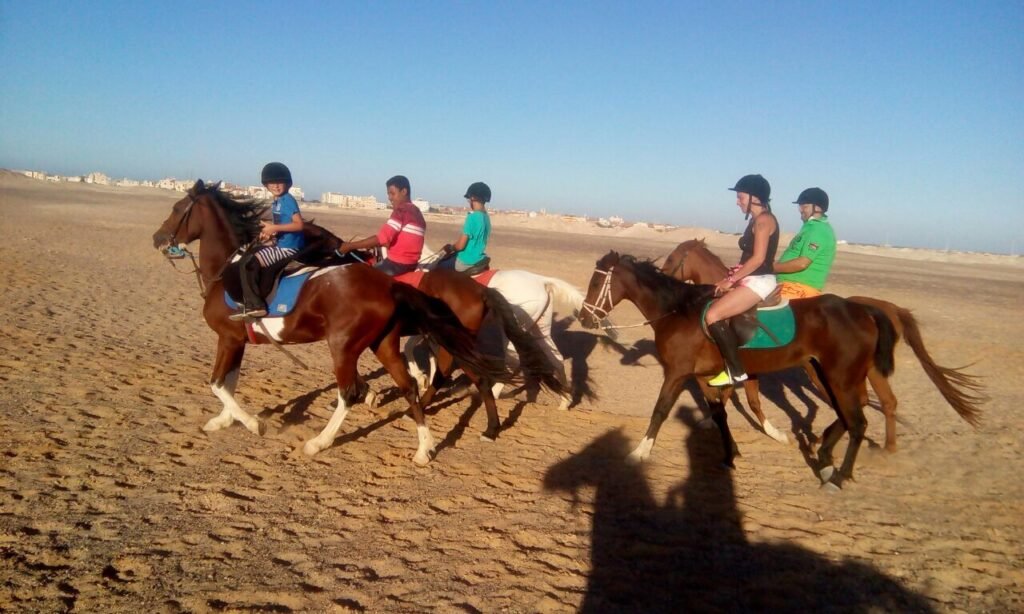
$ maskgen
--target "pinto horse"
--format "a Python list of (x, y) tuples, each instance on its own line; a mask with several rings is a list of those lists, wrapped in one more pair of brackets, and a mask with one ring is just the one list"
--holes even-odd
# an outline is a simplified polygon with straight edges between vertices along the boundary
[[(824, 486), (839, 489), (844, 479), (852, 479), (855, 460), (867, 429), (858, 390), (872, 364), (883, 374), (891, 373), (893, 366), (894, 331), (891, 323), (880, 309), (829, 295), (792, 303), (797, 328), (793, 341), (779, 348), (739, 351), (748, 373), (764, 373), (800, 365), (812, 358), (838, 417), (825, 431), (818, 453), (818, 474)], [(696, 376), (722, 437), (725, 465), (732, 467), (737, 450), (727, 423), (724, 400), (730, 397), (733, 388), (711, 389), (706, 382), (723, 368), (720, 352), (702, 329), (703, 309), (713, 297), (714, 286), (686, 284), (664, 274), (653, 263), (611, 251), (598, 261), (588, 287), (582, 324), (592, 329), (622, 300), (633, 302), (654, 330), (657, 355), (665, 377), (644, 438), (629, 456), (632, 461), (641, 462), (649, 456), (659, 430), (689, 378)], [(851, 436), (842, 465), (836, 472), (833, 463), (833, 448), (846, 431)]]
[[(368, 387), (357, 376), (357, 359), (369, 347), (392, 377), (408, 403), (417, 428), (418, 447), (412, 461), (422, 466), (430, 462), (435, 447), (416, 390), (400, 352), (400, 339), (404, 326), (426, 335), (456, 357), (467, 369), (497, 380), (504, 377), (500, 368), (475, 348), (475, 340), (446, 305), (371, 268), (359, 265), (342, 265), (322, 269), (305, 283), (295, 309), (262, 332), (280, 343), (307, 343), (327, 339), (338, 387), (338, 404), (323, 432), (305, 443), (303, 450), (309, 456), (331, 446), (351, 405), (364, 396)], [(203, 316), (219, 338), (210, 382), (213, 393), (224, 404), (221, 413), (204, 424), (204, 431), (217, 431), (238, 420), (251, 432), (262, 435), (266, 429), (260, 420), (241, 409), (234, 395), (247, 340), (246, 324), (228, 319), (232, 311), (225, 302), (222, 275), (233, 253), (259, 235), (260, 216), (267, 207), (251, 199), (237, 199), (219, 189), (219, 184), (207, 185), (201, 179), (173, 206), (170, 214), (153, 236), (154, 247), (167, 255), (169, 249), (200, 240), (198, 272), (206, 287)]]
[[(973, 425), (977, 425), (981, 411), (979, 405), (987, 400), (977, 377), (963, 372), (963, 367), (957, 368), (944, 367), (936, 364), (926, 349), (916, 320), (910, 311), (887, 301), (855, 295), (847, 300), (876, 307), (884, 312), (894, 327), (897, 340), (904, 338), (917, 357), (925, 372), (943, 397), (964, 420)], [(719, 257), (710, 251), (703, 240), (682, 241), (670, 254), (662, 266), (662, 271), (674, 278), (699, 284), (715, 284), (726, 276), (728, 269)], [(867, 378), (878, 397), (886, 421), (885, 451), (896, 451), (896, 415), (897, 401), (887, 378), (872, 365)], [(760, 404), (758, 379), (752, 376), (744, 384), (747, 400), (765, 432), (775, 439), (786, 442), (785, 435), (777, 430), (765, 417)], [(804, 367), (812, 381), (822, 390), (812, 366), (808, 363)], [(867, 391), (863, 381), (860, 387), (861, 403), (867, 404)]]

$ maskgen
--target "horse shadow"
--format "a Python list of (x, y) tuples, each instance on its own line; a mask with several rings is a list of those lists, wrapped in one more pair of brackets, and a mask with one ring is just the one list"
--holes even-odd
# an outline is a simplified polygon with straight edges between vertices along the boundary
[[(874, 611), (933, 612), (930, 602), (869, 565), (850, 560), (832, 561), (815, 552), (790, 544), (758, 544), (747, 541), (730, 471), (720, 465), (721, 448), (717, 431), (693, 428), (700, 415), (692, 409), (682, 408), (678, 417), (691, 428), (684, 447), (690, 462), (690, 477), (669, 492), (665, 504), (658, 504), (641, 467), (624, 462), (630, 446), (621, 429), (610, 430), (573, 456), (550, 467), (544, 477), (545, 490), (567, 493), (574, 509), (581, 504), (581, 489), (595, 487), (591, 536), (591, 566), (581, 612), (778, 611)], [(580, 518), (592, 517), (582, 512)]]

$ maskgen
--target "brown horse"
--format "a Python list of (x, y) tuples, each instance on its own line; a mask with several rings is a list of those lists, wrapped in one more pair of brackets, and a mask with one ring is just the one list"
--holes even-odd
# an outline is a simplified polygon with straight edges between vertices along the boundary
[[(519, 359), (519, 366), (526, 377), (535, 379), (556, 394), (565, 396), (568, 392), (555, 364), (549, 361), (538, 339), (524, 330), (516, 317), (512, 307), (499, 291), (476, 282), (467, 274), (445, 269), (436, 269), (422, 273), (418, 286), (419, 290), (446, 303), (458, 317), (462, 325), (475, 335), (479, 333), (486, 317), (491, 314), (501, 326), (503, 332), (515, 349)], [(491, 441), (497, 437), (500, 427), (491, 381), (463, 369), (479, 391), (487, 414), (488, 426), (480, 438)], [(317, 250), (306, 257), (314, 260), (329, 258), (344, 241), (322, 226), (307, 224), (318, 240)], [(429, 405), (436, 393), (439, 382), (451, 372), (454, 366), (453, 356), (442, 347), (437, 353), (439, 379), (429, 382), (420, 399), (422, 406)]]
[[(265, 319), (275, 321), (258, 334), (281, 343), (307, 343), (326, 339), (332, 356), (338, 388), (338, 405), (322, 432), (304, 444), (304, 452), (310, 456), (332, 445), (351, 404), (363, 397), (367, 387), (357, 377), (357, 359), (369, 347), (389, 373), (408, 402), (416, 425), (419, 443), (413, 462), (422, 465), (429, 463), (435, 444), (399, 347), (403, 327), (411, 327), (445, 348), (468, 369), (492, 379), (504, 377), (495, 363), (477, 351), (473, 335), (462, 326), (447, 305), (364, 265), (328, 267), (311, 276), (304, 286), (295, 309), (285, 317)], [(198, 272), (206, 286), (203, 316), (219, 337), (210, 386), (223, 405), (223, 410), (203, 427), (207, 432), (225, 428), (237, 419), (253, 433), (264, 434), (263, 422), (241, 409), (234, 394), (247, 341), (246, 324), (227, 319), (231, 312), (224, 299), (222, 274), (231, 256), (243, 245), (258, 237), (260, 216), (266, 207), (255, 200), (234, 198), (219, 189), (219, 185), (206, 186), (200, 179), (175, 206), (153, 237), (154, 247), (164, 252), (199, 239), (200, 245)]]
[[(936, 364), (927, 351), (916, 320), (910, 311), (887, 301), (855, 295), (847, 300), (876, 307), (884, 312), (894, 327), (897, 341), (903, 337), (917, 357), (925, 372), (943, 397), (964, 420), (973, 425), (977, 425), (981, 411), (979, 405), (987, 400), (977, 377), (963, 372), (963, 367), (957, 368), (944, 367)], [(698, 284), (715, 284), (726, 276), (728, 269), (719, 257), (710, 251), (703, 240), (688, 240), (679, 244), (668, 257), (662, 266), (663, 272), (677, 279)], [(879, 399), (886, 422), (885, 451), (896, 451), (896, 416), (897, 401), (887, 378), (872, 365), (867, 378)], [(785, 435), (778, 431), (765, 417), (761, 407), (757, 377), (751, 377), (744, 384), (747, 400), (766, 433), (778, 440), (785, 442)], [(823, 390), (812, 366), (808, 363), (803, 366), (819, 390)], [(862, 382), (860, 388), (861, 403), (866, 404), (868, 399), (866, 385)]]
[[(792, 309), (796, 322), (796, 333), (792, 342), (780, 348), (739, 351), (748, 373), (764, 373), (800, 365), (812, 358), (839, 418), (825, 430), (818, 454), (818, 473), (824, 484), (839, 489), (843, 480), (852, 478), (855, 461), (867, 428), (858, 390), (872, 363), (885, 375), (893, 370), (894, 330), (888, 319), (878, 308), (845, 300), (832, 294), (793, 303)], [(695, 375), (704, 393), (722, 437), (725, 464), (732, 468), (736, 448), (727, 424), (724, 402), (732, 392), (731, 387), (713, 391), (706, 382), (723, 368), (720, 352), (705, 334), (702, 327), (703, 307), (713, 298), (714, 286), (686, 284), (664, 274), (653, 264), (611, 251), (598, 261), (588, 288), (582, 321), (585, 327), (595, 328), (621, 299), (633, 302), (654, 330), (657, 357), (663, 368), (664, 379), (645, 437), (629, 457), (636, 462), (648, 458), (662, 423), (675, 403), (686, 380)], [(843, 462), (838, 471), (833, 468), (833, 448), (847, 430), (851, 437)]]

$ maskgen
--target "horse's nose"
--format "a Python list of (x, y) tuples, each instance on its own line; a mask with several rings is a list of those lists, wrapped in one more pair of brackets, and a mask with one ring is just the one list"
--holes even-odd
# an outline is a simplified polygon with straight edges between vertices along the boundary
[(171, 237), (168, 233), (159, 231), (153, 234), (153, 245), (155, 249), (161, 249), (171, 244)]

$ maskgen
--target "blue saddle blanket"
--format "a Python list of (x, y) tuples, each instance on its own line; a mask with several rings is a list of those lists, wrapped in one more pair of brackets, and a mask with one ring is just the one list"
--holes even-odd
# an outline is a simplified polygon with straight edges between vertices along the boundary
[[(267, 300), (268, 310), (267, 317), (283, 317), (292, 311), (297, 303), (297, 299), (303, 285), (314, 271), (308, 269), (306, 272), (302, 272), (285, 277), (281, 279)], [(238, 310), (241, 306), (225, 291), (224, 295), (226, 304), (232, 309)]]

